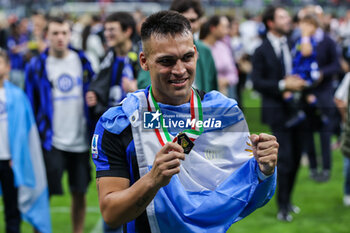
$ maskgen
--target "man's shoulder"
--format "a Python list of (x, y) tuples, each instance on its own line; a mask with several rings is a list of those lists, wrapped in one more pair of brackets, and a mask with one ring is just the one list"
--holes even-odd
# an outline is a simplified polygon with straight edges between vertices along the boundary
[(119, 106), (112, 107), (107, 110), (101, 117), (98, 122), (98, 126), (99, 125), (106, 130), (111, 133), (115, 134), (119, 134), (126, 128), (130, 125), (130, 122), (126, 114), (123, 110), (122, 105), (117, 105)]
[(144, 93), (148, 90), (140, 90), (133, 93), (128, 94), (126, 98), (118, 105), (114, 107), (109, 108), (100, 118), (98, 123), (105, 129), (112, 133), (116, 134), (120, 134), (124, 129), (130, 125), (130, 122), (129, 117), (138, 109), (139, 105), (138, 97), (135, 95), (142, 93)]
[(223, 104), (227, 104), (229, 103), (233, 105), (235, 105), (238, 103), (233, 99), (229, 98), (223, 94), (217, 91), (214, 90), (206, 93), (201, 91), (199, 91), (200, 96), (202, 93), (203, 97), (202, 99), (204, 103), (208, 101), (213, 101), (213, 104), (219, 105)]
[(244, 115), (238, 105), (236, 100), (227, 97), (221, 93), (217, 91), (210, 91), (204, 95), (202, 102), (203, 118), (206, 119), (214, 119), (220, 122), (220, 129), (226, 128), (244, 120)]
[(252, 56), (261, 55), (268, 54), (272, 52), (274, 52), (271, 42), (266, 38), (265, 38), (261, 44), (261, 45), (256, 48), (254, 52), (254, 55)]
[(211, 53), (211, 51), (209, 47), (201, 41), (199, 40), (194, 40), (194, 43), (196, 47), (198, 52), (202, 52), (202, 53), (204, 52), (212, 54)]
[(264, 38), (260, 46), (258, 46), (256, 50), (263, 50), (269, 47), (272, 47), (270, 40), (268, 38)]

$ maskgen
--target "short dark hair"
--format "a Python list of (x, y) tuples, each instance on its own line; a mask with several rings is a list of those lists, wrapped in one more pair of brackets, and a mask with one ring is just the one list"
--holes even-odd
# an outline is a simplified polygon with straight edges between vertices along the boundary
[(135, 21), (131, 14), (127, 12), (116, 12), (111, 14), (106, 18), (105, 23), (112, 22), (119, 22), (123, 31), (125, 31), (129, 28), (133, 29), (132, 30), (132, 33), (131, 38), (134, 33), (135, 33), (135, 29), (136, 25)]
[(53, 22), (61, 24), (68, 22), (68, 21), (65, 20), (65, 18), (58, 16), (51, 16), (53, 17), (49, 17), (48, 22), (48, 24)]
[(52, 23), (56, 23), (61, 24), (68, 23), (70, 27), (70, 24), (69, 23), (64, 17), (58, 16), (53, 16), (49, 17), (45, 28), (45, 32), (47, 32), (49, 28), (49, 25)]
[(212, 15), (201, 27), (200, 32), (199, 39), (203, 40), (204, 39), (210, 34), (210, 28), (213, 26), (218, 26), (220, 22), (220, 19), (225, 16), (216, 15)]
[(299, 18), (299, 22), (305, 22), (309, 23), (313, 25), (317, 28), (319, 26), (319, 22), (317, 16), (314, 14), (306, 14), (305, 16), (300, 19)]
[(268, 23), (268, 21), (274, 21), (275, 17), (275, 13), (277, 9), (283, 9), (285, 8), (281, 6), (271, 5), (267, 7), (264, 12), (262, 16), (262, 20), (267, 30), (269, 30)]
[(199, 0), (173, 0), (169, 10), (178, 11), (176, 12), (183, 13), (189, 10), (189, 9), (193, 9), (195, 11), (199, 18), (203, 16), (204, 12), (200, 2)]
[(170, 34), (173, 36), (184, 33), (188, 33), (192, 35), (191, 28), (189, 21), (181, 14), (174, 11), (160, 11), (160, 12), (150, 15), (145, 21), (142, 25), (141, 30), (141, 38), (142, 42), (146, 41), (154, 34), (166, 36), (166, 35)]

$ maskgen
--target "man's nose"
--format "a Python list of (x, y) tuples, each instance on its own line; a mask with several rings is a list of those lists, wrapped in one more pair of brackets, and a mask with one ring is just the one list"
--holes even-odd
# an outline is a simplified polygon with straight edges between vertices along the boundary
[(175, 65), (174, 65), (172, 73), (175, 75), (179, 75), (178, 76), (185, 74), (186, 70), (184, 63), (179, 59), (178, 59)]

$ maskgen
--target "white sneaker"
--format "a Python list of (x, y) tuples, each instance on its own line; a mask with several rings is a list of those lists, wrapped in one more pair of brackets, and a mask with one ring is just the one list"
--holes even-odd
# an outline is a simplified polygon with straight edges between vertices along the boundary
[(349, 207), (350, 207), (350, 195), (345, 195), (343, 199), (344, 206)]

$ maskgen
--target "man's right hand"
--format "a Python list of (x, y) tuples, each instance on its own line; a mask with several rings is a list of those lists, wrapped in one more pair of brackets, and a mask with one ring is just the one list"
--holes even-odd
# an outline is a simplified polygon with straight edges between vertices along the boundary
[(303, 90), (306, 86), (306, 84), (305, 80), (304, 80), (297, 75), (288, 75), (290, 76), (286, 76), (284, 80), (285, 82), (285, 90), (291, 91), (296, 92), (294, 91), (299, 91)]
[(167, 142), (164, 146), (156, 155), (150, 174), (156, 186), (160, 188), (167, 185), (170, 181), (173, 175), (180, 173), (180, 160), (184, 160), (185, 156), (183, 148), (179, 144), (171, 142)]

